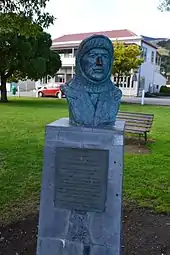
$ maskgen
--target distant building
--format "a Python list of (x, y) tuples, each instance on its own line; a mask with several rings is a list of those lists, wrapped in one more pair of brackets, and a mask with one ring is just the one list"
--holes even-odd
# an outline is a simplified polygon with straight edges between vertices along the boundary
[[(131, 75), (125, 77), (121, 77), (120, 89), (123, 91), (123, 95), (132, 96), (136, 96), (140, 95), (142, 90), (148, 91), (152, 93), (154, 92), (158, 92), (161, 86), (166, 84), (166, 79), (160, 72), (161, 58), (159, 54), (156, 46), (147, 41), (141, 36), (139, 36), (132, 32), (128, 30), (114, 30), (112, 31), (95, 32), (76, 34), (71, 34), (62, 36), (54, 40), (53, 41), (52, 49), (60, 54), (62, 63), (62, 67), (57, 73), (54, 79), (50, 79), (50, 82), (67, 82), (73, 77), (75, 69), (75, 56), (79, 45), (82, 40), (94, 34), (102, 34), (108, 36), (111, 40), (113, 42), (117, 40), (122, 41), (128, 44), (136, 44), (143, 48), (143, 57), (146, 59), (139, 69), (134, 72), (133, 69)], [(113, 81), (116, 81), (116, 77), (112, 77)]]

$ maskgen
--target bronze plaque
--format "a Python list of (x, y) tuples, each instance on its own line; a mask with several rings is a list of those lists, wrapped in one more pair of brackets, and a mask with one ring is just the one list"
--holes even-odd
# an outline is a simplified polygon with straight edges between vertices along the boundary
[(105, 206), (107, 190), (108, 171), (109, 157), (109, 151), (107, 150), (94, 149), (78, 148), (57, 148), (56, 153), (56, 164), (55, 187), (55, 194), (54, 201), (55, 207), (60, 208), (71, 210), (77, 210), (87, 212), (101, 212), (105, 210)]

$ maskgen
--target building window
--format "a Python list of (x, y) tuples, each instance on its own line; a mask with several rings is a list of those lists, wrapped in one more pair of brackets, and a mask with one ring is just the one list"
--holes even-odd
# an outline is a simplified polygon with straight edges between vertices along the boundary
[(158, 56), (158, 65), (161, 66), (161, 56)]
[(62, 58), (65, 56), (63, 55), (65, 54), (61, 53), (60, 56)]
[(152, 51), (151, 56), (151, 63), (154, 63), (154, 55), (155, 57), (154, 51)]
[(60, 74), (57, 74), (55, 77), (55, 83), (59, 83), (57, 82), (61, 83), (64, 82), (64, 75)]
[(158, 65), (159, 59), (159, 57), (157, 53), (156, 54), (156, 61), (155, 59), (156, 65)]
[(118, 81), (117, 80), (117, 77), (115, 75), (114, 77), (114, 82)]
[(64, 57), (67, 58), (71, 58), (72, 57), (72, 53), (64, 53)]
[(64, 50), (59, 50), (58, 52), (62, 58), (71, 58), (72, 56), (72, 49), (62, 49)]
[(47, 82), (50, 83), (51, 81), (51, 77), (49, 76), (47, 76)]
[(74, 49), (74, 56), (78, 55), (77, 54), (78, 49)]
[(140, 77), (139, 84), (139, 89), (141, 90), (145, 88), (145, 77)]
[(130, 85), (130, 77), (128, 77), (127, 80), (127, 86), (129, 89)]
[(142, 54), (143, 59), (144, 57), (144, 61), (148, 60), (147, 59), (147, 48), (145, 47), (143, 47)]

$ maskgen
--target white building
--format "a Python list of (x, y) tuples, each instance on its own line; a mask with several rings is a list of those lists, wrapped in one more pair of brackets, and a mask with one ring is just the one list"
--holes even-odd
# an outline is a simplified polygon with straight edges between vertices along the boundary
[[(81, 41), (86, 38), (94, 34), (103, 34), (109, 37), (113, 43), (117, 40), (122, 41), (128, 44), (136, 44), (142, 47), (145, 60), (141, 67), (136, 72), (135, 76), (133, 71), (129, 77), (121, 77), (121, 81), (120, 88), (124, 95), (131, 96), (136, 96), (140, 95), (143, 88), (147, 92), (159, 92), (160, 87), (166, 84), (166, 78), (160, 73), (160, 69), (161, 59), (159, 54), (157, 50), (157, 47), (144, 40), (142, 36), (139, 36), (132, 32), (128, 30), (115, 30), (111, 31), (97, 32), (89, 33), (75, 34), (65, 35), (54, 40), (53, 41), (52, 49), (60, 53), (62, 64), (62, 68), (58, 72), (53, 80), (50, 79), (50, 81), (59, 82), (65, 82), (69, 80), (73, 77), (75, 68), (75, 57), (77, 49)], [(115, 81), (117, 77), (113, 77), (113, 81)]]

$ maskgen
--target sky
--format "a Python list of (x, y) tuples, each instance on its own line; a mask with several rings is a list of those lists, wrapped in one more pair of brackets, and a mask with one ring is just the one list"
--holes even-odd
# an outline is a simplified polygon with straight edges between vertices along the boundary
[(157, 7), (160, 0), (50, 0), (47, 6), (47, 11), (54, 15), (56, 18), (55, 24), (48, 29), (48, 33), (51, 34), (53, 39), (65, 34), (102, 31), (121, 29), (128, 29), (132, 31), (138, 35), (143, 35), (153, 37), (163, 37), (170, 38), (170, 12), (160, 12)]

